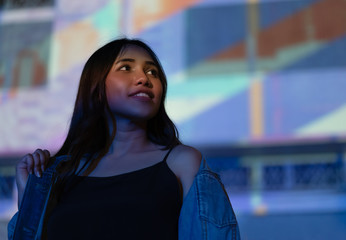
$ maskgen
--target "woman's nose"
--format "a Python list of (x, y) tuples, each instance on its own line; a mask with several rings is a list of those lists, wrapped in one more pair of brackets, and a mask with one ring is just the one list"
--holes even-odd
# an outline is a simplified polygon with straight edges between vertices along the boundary
[(139, 73), (136, 76), (136, 85), (142, 85), (146, 86), (151, 87), (151, 82), (148, 76), (143, 72)]

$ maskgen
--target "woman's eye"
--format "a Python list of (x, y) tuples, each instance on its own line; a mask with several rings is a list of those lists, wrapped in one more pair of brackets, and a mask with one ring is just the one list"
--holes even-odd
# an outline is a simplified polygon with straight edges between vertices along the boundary
[(126, 65), (122, 66), (119, 70), (123, 71), (127, 71), (130, 70), (130, 66)]
[(147, 72), (147, 73), (154, 76), (155, 77), (159, 76), (158, 75), (158, 71), (154, 69), (152, 69)]

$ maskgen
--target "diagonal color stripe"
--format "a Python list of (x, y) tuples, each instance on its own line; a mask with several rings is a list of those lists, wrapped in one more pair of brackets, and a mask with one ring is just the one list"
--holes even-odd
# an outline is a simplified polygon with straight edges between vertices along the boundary
[(345, 122), (346, 116), (346, 104), (334, 111), (316, 120), (315, 120), (296, 130), (295, 134), (299, 136), (310, 135), (308, 136), (315, 135), (326, 135), (335, 134), (339, 135), (342, 132), (346, 134), (346, 126)]

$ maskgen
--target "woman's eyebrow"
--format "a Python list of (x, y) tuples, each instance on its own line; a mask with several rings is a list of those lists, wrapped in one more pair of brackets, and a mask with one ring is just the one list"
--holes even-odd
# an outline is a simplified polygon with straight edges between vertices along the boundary
[[(115, 64), (117, 64), (123, 62), (135, 62), (135, 59), (129, 58), (126, 58), (118, 60)], [(145, 64), (150, 65), (157, 67), (157, 65), (152, 61), (145, 61)]]
[(127, 58), (123, 58), (125, 59), (121, 59), (116, 62), (116, 64), (120, 63), (121, 62), (135, 62), (135, 59)]
[(153, 65), (151, 66), (157, 67), (157, 65), (152, 61), (146, 61), (145, 63), (148, 65)]

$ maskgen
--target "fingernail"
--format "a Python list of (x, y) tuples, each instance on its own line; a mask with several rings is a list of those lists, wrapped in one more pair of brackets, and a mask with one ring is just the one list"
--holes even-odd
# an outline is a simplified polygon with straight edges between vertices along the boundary
[(41, 177), (41, 175), (39, 171), (36, 171), (36, 175), (37, 177)]

